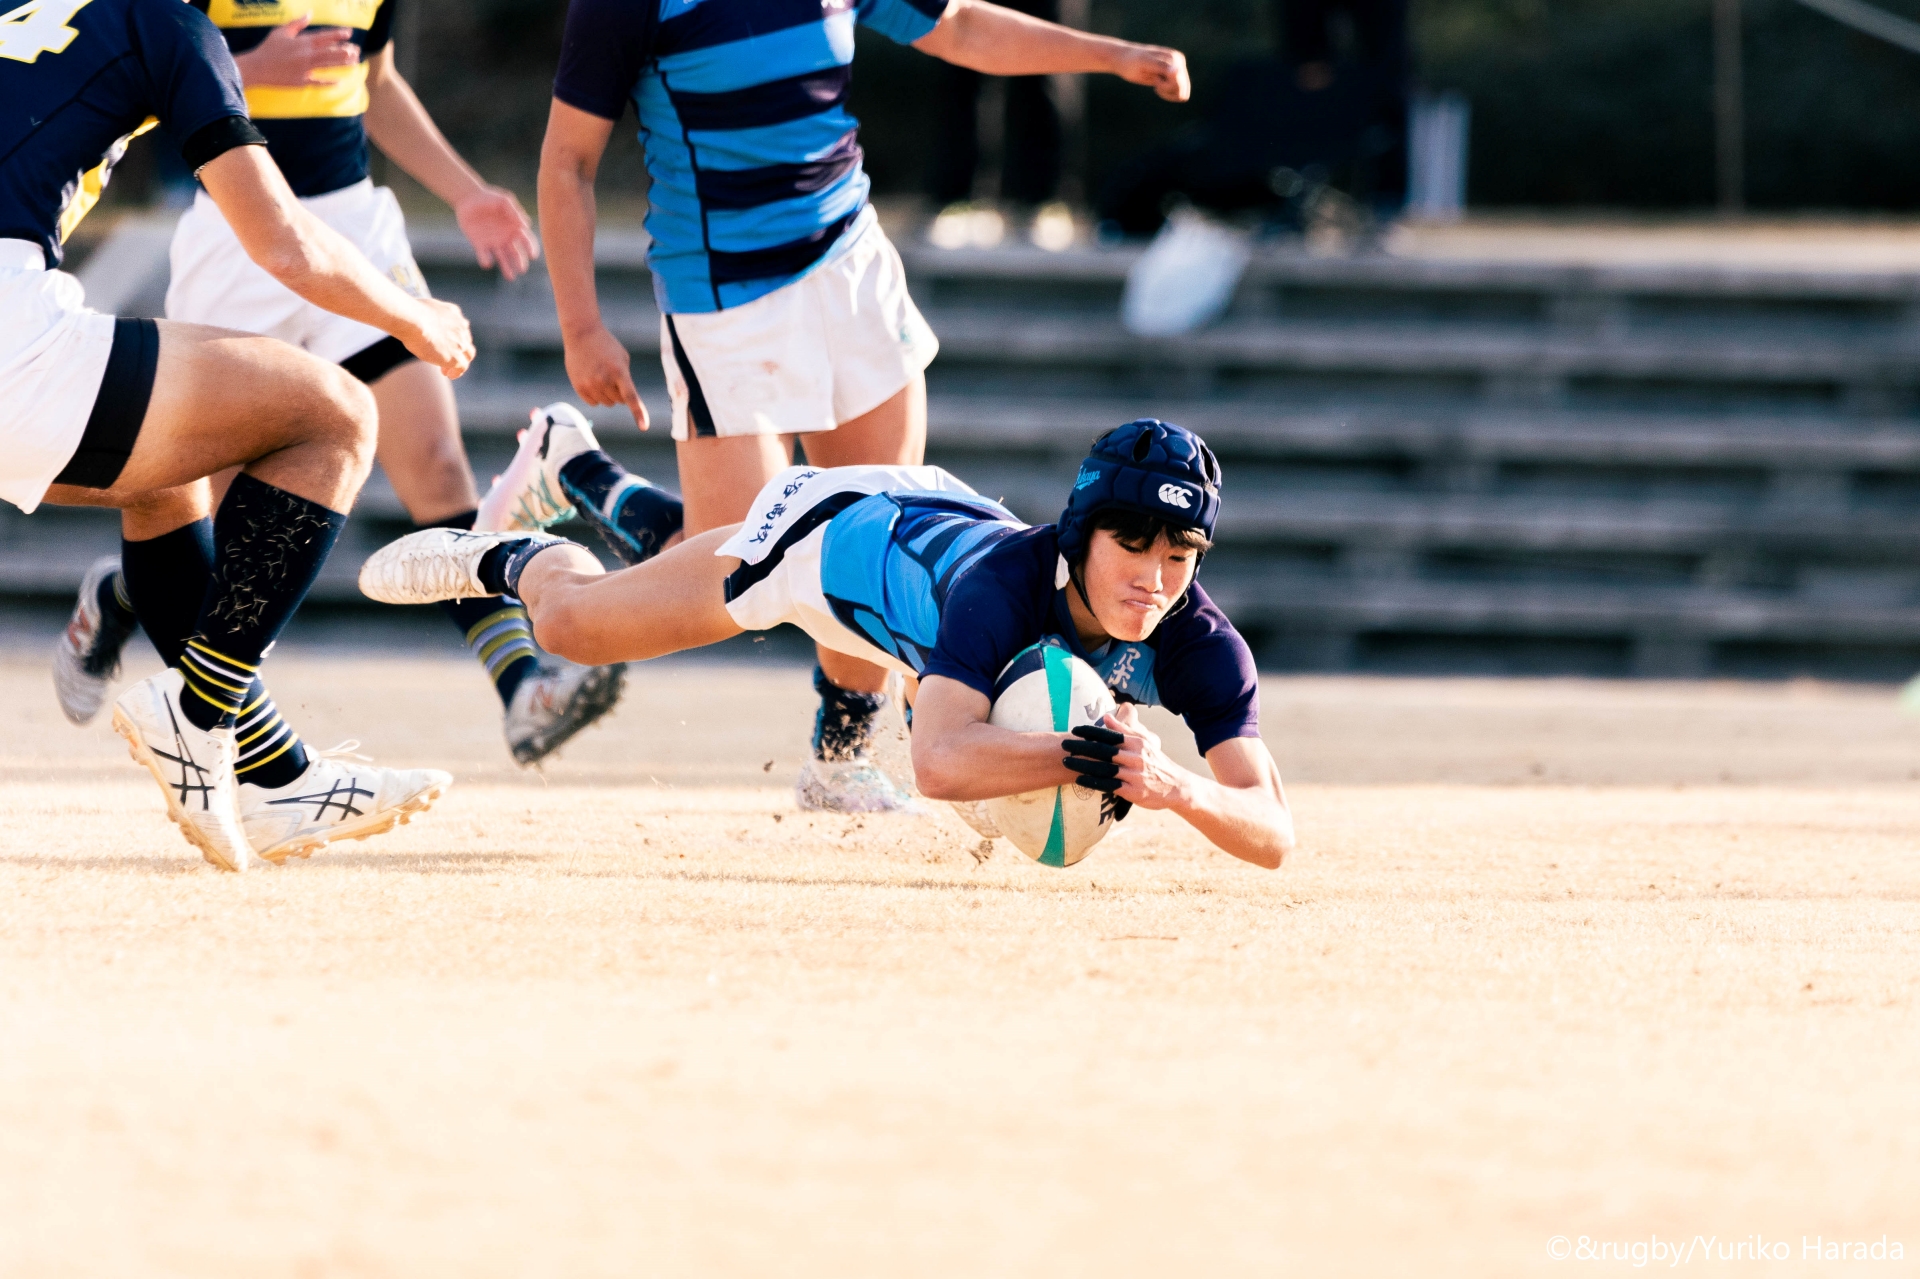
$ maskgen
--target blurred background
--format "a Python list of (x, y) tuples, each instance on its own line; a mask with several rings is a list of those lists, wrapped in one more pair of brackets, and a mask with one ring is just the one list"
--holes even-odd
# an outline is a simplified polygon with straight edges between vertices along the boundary
[[(1021, 0), (1030, 12), (1188, 53), (1195, 100), (1179, 107), (1106, 77), (1003, 82), (964, 75), (862, 31), (851, 98), (878, 204), (943, 348), (930, 373), (931, 457), (1036, 521), (1054, 517), (1075, 461), (1097, 429), (1144, 413), (1186, 422), (1218, 446), (1228, 471), (1222, 539), (1205, 577), (1273, 669), (1897, 680), (1920, 668), (1920, 156), (1920, 0), (1186, 0)], [(531, 196), (565, 5), (549, 0), (407, 0), (395, 33), (400, 64), (453, 142), (491, 179)], [(476, 270), (445, 210), (384, 162), (375, 163), (406, 204), (427, 279), (474, 316), (482, 357), (458, 391), (483, 486), (533, 404), (568, 395), (545, 277), (504, 285)], [(157, 314), (171, 213), (189, 191), (148, 146), (135, 146), (71, 257), (101, 309)], [(601, 176), (601, 287), (657, 414), (666, 408), (644, 254), (645, 177), (629, 113)], [(57, 618), (88, 559), (113, 545), (113, 522), (91, 512), (0, 515), (0, 587), (15, 614)], [(351, 576), (364, 552), (405, 526), (377, 479), (314, 607), (356, 626)], [(661, 430), (646, 439), (602, 413), (602, 436), (632, 464), (670, 484), (674, 462)]]

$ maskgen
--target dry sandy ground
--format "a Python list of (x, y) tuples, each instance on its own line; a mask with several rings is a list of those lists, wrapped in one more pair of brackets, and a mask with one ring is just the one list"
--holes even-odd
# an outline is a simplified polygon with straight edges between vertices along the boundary
[[(57, 717), (38, 661), (1, 662), (0, 891), (0, 1275), (358, 1276), (843, 1275), (1518, 1275), (1628, 1271), (1629, 1264), (1550, 1260), (1550, 1240), (1693, 1244), (1690, 1272), (1911, 1274), (1920, 1255), (1920, 853), (1920, 731), (1879, 688), (1309, 679), (1268, 684), (1266, 726), (1291, 783), (1305, 847), (1283, 872), (1262, 873), (1209, 850), (1179, 823), (1142, 813), (1077, 869), (1045, 871), (1004, 847), (978, 863), (956, 822), (805, 817), (782, 789), (800, 757), (808, 696), (802, 671), (767, 661), (640, 670), (623, 711), (539, 779), (506, 767), (480, 677), (463, 661), (293, 655), (273, 663), (282, 700), (320, 746), (351, 733), (387, 761), (447, 762), (462, 779), (440, 808), (404, 831), (278, 871), (222, 877), (192, 860), (106, 728), (72, 731)], [(1905, 1262), (1819, 1265), (1803, 1250), (1812, 1238), (1899, 1242)], [(1755, 1239), (1787, 1261), (1709, 1261)]]

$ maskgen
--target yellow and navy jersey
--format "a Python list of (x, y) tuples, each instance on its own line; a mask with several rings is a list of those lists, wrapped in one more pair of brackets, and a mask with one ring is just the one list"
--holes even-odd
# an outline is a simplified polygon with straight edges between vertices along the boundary
[(212, 24), (179, 0), (31, 0), (0, 15), (0, 236), (39, 243), (50, 267), (62, 261), (62, 243), (101, 195), (113, 167), (134, 137), (161, 124), (189, 167), (196, 170), (232, 147), (263, 141), (248, 121), (239, 72)]
[(271, 154), (297, 196), (317, 196), (349, 186), (369, 176), (369, 157), (364, 118), (368, 105), (368, 63), (389, 44), (395, 0), (188, 0), (219, 28), (233, 54), (242, 55), (257, 46), (274, 28), (306, 15), (310, 21), (308, 32), (330, 27), (350, 29), (361, 56), (354, 66), (319, 69), (320, 83), (304, 86), (256, 86), (245, 90), (249, 113), (267, 139)]

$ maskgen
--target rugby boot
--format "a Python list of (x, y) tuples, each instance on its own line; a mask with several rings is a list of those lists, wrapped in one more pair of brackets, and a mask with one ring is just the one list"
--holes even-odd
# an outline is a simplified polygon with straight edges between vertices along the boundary
[(307, 857), (328, 844), (342, 840), (360, 840), (392, 829), (431, 807), (452, 783), (451, 774), (436, 769), (404, 770), (375, 767), (354, 752), (359, 743), (352, 741), (312, 757), (305, 772), (285, 786), (270, 789), (249, 785), (239, 787), (238, 806), (246, 838), (255, 856), (277, 864), (292, 856)]
[(520, 433), (518, 450), (506, 470), (496, 479), (480, 506), (474, 526), (479, 531), (542, 531), (577, 515), (561, 483), (560, 471), (567, 461), (582, 452), (599, 448), (590, 423), (573, 405), (559, 401), (542, 409), (532, 410), (530, 426)]
[(121, 567), (118, 555), (97, 559), (84, 577), (72, 615), (54, 651), (53, 676), (57, 698), (64, 715), (75, 725), (85, 725), (98, 716), (120, 667), (122, 651), (138, 626), (130, 614), (102, 608), (99, 602), (100, 588)]
[(565, 540), (540, 533), (512, 532), (479, 533), (447, 528), (427, 528), (405, 536), (376, 551), (364, 564), (357, 579), (361, 591), (371, 599), (392, 604), (424, 604), (453, 599), (477, 599), (497, 594), (478, 579), (480, 564), (487, 552), (499, 546), (530, 540), (553, 544)]
[(802, 810), (849, 814), (869, 814), (888, 813), (922, 816), (927, 812), (913, 795), (896, 784), (891, 777), (863, 754), (846, 761), (829, 762), (810, 758), (803, 766), (796, 785), (796, 801)]
[(534, 765), (614, 708), (622, 693), (625, 674), (624, 663), (589, 668), (549, 656), (541, 661), (540, 668), (520, 681), (505, 715), (505, 735), (513, 758), (523, 765)]
[(232, 726), (202, 730), (189, 721), (179, 705), (185, 682), (179, 670), (170, 668), (130, 687), (115, 703), (112, 726), (127, 742), (133, 759), (147, 769), (161, 787), (170, 817), (209, 863), (226, 871), (243, 872), (250, 866), (251, 852), (240, 819), (235, 775), (236, 735)]

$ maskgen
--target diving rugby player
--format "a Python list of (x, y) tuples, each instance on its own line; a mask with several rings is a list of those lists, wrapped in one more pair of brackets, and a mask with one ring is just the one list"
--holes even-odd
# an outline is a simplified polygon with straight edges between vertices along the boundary
[[(1143, 419), (1109, 431), (1094, 444), (1057, 524), (1029, 527), (937, 467), (791, 468), (760, 493), (749, 522), (699, 535), (635, 567), (608, 576), (584, 547), (545, 535), (429, 530), (401, 539), (372, 556), (360, 573), (363, 592), (385, 602), (410, 604), (504, 590), (525, 600), (542, 643), (582, 661), (641, 660), (792, 622), (823, 646), (917, 680), (911, 751), (918, 785), (929, 797), (967, 803), (1076, 781), (1141, 806), (1175, 810), (1222, 849), (1260, 866), (1277, 867), (1293, 843), (1292, 823), (1277, 768), (1258, 734), (1258, 683), (1248, 646), (1194, 579), (1219, 513), (1220, 466), (1202, 440), (1178, 426)], [(1201, 777), (1170, 761), (1130, 705), (1073, 736), (1013, 732), (988, 724), (995, 681), (1018, 654), (1037, 643), (1056, 644), (1095, 667), (1121, 703), (1162, 705), (1184, 718), (1214, 776)], [(582, 425), (547, 428), (546, 462), (578, 487), (615, 466)], [(588, 519), (609, 518), (581, 502)]]

